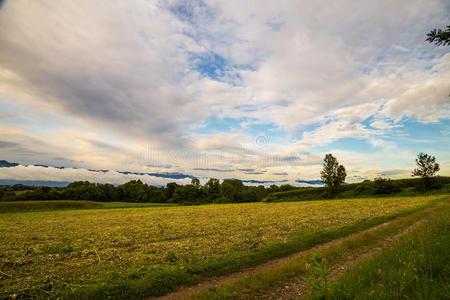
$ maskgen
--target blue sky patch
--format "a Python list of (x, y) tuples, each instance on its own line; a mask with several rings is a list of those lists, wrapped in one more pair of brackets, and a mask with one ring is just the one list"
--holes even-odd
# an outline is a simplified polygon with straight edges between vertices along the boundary
[(213, 115), (204, 123), (202, 127), (196, 129), (196, 132), (199, 133), (204, 134), (208, 134), (220, 132), (228, 132), (236, 130), (241, 128), (240, 123), (246, 120), (246, 119), (225, 118), (221, 119), (214, 115)]
[(318, 146), (313, 147), (308, 150), (314, 153), (324, 153), (330, 150), (330, 149), (348, 151), (358, 152), (365, 153), (374, 153), (378, 150), (365, 139), (357, 138), (345, 137), (330, 143), (326, 145)]
[(224, 76), (225, 72), (231, 69), (223, 57), (214, 53), (206, 53), (208, 54), (194, 55), (192, 56), (191, 61), (195, 70), (199, 71), (203, 76), (208, 77), (215, 80), (219, 80)]

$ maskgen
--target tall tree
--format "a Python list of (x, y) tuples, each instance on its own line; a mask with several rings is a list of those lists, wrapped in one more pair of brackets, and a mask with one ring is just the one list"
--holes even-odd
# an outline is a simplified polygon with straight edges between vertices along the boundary
[(450, 25), (446, 25), (447, 29), (445, 30), (438, 29), (434, 29), (427, 34), (427, 39), (425, 40), (431, 43), (435, 42), (434, 43), (439, 46), (441, 45), (446, 46), (450, 46)]
[(210, 201), (220, 198), (220, 182), (219, 180), (214, 178), (210, 178), (206, 183), (204, 187), (206, 193), (208, 198)]
[(328, 186), (329, 190), (330, 197), (334, 197), (337, 193), (340, 185), (344, 183), (347, 174), (343, 165), (340, 165), (336, 158), (331, 154), (326, 154), (323, 165), (323, 169), (321, 172), (321, 178), (322, 182)]
[(242, 193), (245, 187), (242, 182), (241, 180), (235, 179), (226, 179), (222, 182), (221, 187), (221, 193), (224, 198), (225, 202), (230, 202), (237, 203), (242, 202), (243, 197)]
[(440, 166), (439, 165), (436, 161), (435, 157), (424, 153), (419, 153), (415, 161), (417, 166), (412, 172), (411, 176), (415, 177), (416, 176), (422, 177), (424, 181), (424, 185), (426, 189), (430, 187), (432, 177), (440, 170)]
[(167, 183), (165, 191), (166, 193), (167, 198), (170, 199), (172, 198), (177, 188), (181, 186), (174, 182), (169, 182), (171, 183)]

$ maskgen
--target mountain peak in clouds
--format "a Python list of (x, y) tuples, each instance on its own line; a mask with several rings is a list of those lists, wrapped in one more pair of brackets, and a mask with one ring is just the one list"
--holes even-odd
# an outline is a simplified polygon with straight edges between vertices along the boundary
[(0, 160), (0, 168), (5, 168), (14, 167), (20, 165), (17, 163), (11, 163), (5, 160)]
[(300, 180), (295, 180), (295, 182), (300, 183), (302, 183), (312, 185), (318, 185), (322, 186), (325, 184), (320, 180), (302, 180), (298, 179)]

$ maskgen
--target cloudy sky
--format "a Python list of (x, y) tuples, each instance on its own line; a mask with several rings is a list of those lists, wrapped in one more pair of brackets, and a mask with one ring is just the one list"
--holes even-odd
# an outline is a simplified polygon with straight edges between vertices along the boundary
[[(0, 178), (55, 180), (87, 179), (93, 181), (118, 183), (130, 178), (121, 173), (87, 171), (93, 169), (159, 173), (178, 172), (199, 177), (232, 178), (293, 183), (297, 180), (318, 180), (324, 154), (331, 153), (346, 166), (349, 182), (371, 179), (380, 174), (394, 178), (409, 177), (418, 152), (433, 154), (441, 164), (441, 175), (450, 175), (450, 48), (425, 43), (426, 34), (433, 28), (442, 28), (449, 23), (450, 4), (447, 0), (311, 1), (241, 1), (57, 0), (8, 0), (0, 7), (0, 158), (23, 166), (0, 169)], [(149, 183), (164, 184), (168, 179), (144, 175), (142, 179)], [(32, 164), (67, 167), (62, 169), (25, 166)]]

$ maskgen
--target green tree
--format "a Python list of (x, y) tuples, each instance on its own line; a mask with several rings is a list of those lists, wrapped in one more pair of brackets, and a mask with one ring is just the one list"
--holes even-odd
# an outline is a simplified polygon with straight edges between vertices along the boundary
[(415, 161), (417, 166), (412, 172), (411, 176), (416, 177), (416, 176), (421, 177), (422, 177), (424, 181), (424, 185), (425, 189), (429, 188), (431, 184), (432, 178), (440, 169), (439, 165), (436, 161), (435, 157), (424, 153), (419, 153)]
[(450, 44), (450, 25), (446, 25), (447, 29), (445, 30), (438, 29), (434, 29), (427, 34), (427, 39), (425, 40), (431, 43), (435, 42), (434, 43), (439, 46), (441, 45), (445, 46), (449, 46)]
[(181, 186), (174, 182), (169, 182), (171, 183), (167, 183), (165, 191), (166, 193), (167, 198), (170, 199), (172, 198), (177, 188)]
[(222, 182), (221, 187), (221, 193), (224, 198), (224, 202), (230, 202), (237, 203), (242, 202), (243, 198), (242, 195), (243, 189), (244, 191), (244, 186), (241, 180), (235, 179), (227, 179)]
[(117, 190), (114, 185), (110, 184), (106, 184), (102, 185), (98, 185), (97, 187), (103, 190), (103, 195), (104, 197), (102, 201), (107, 202), (119, 201), (118, 200), (119, 196)]
[(347, 174), (345, 169), (343, 165), (340, 165), (336, 158), (331, 154), (326, 154), (323, 165), (323, 169), (321, 172), (321, 178), (322, 182), (328, 186), (329, 190), (330, 197), (334, 197), (337, 193), (340, 185), (344, 183)]
[(279, 191), (281, 192), (288, 191), (296, 189), (297, 188), (289, 184), (284, 184), (280, 186), (278, 190)]
[(258, 201), (258, 197), (256, 189), (253, 187), (246, 187), (241, 193), (241, 202), (254, 202)]
[(200, 180), (196, 178), (195, 178), (191, 180), (191, 184), (196, 188), (199, 189), (200, 187)]
[(191, 184), (186, 184), (188, 185), (181, 186), (176, 189), (172, 198), (169, 202), (176, 203), (194, 203), (199, 204), (203, 202), (202, 200), (201, 190), (193, 185)]
[(168, 200), (163, 188), (158, 188), (154, 186), (150, 185), (147, 190), (148, 194), (149, 202), (158, 203), (164, 203)]
[(257, 201), (260, 201), (267, 196), (267, 192), (265, 187), (263, 185), (259, 185), (257, 188), (256, 186)]
[(120, 197), (122, 201), (131, 202), (148, 202), (149, 199), (147, 189), (148, 191), (148, 186), (145, 184), (140, 180), (132, 180), (122, 185), (118, 186), (118, 189)]
[(279, 191), (279, 187), (277, 185), (273, 184), (268, 188), (267, 187), (267, 192), (270, 193), (278, 192)]
[(216, 199), (220, 198), (220, 182), (219, 180), (214, 178), (210, 178), (206, 183), (204, 187), (206, 196), (207, 197), (209, 201), (213, 201)]

